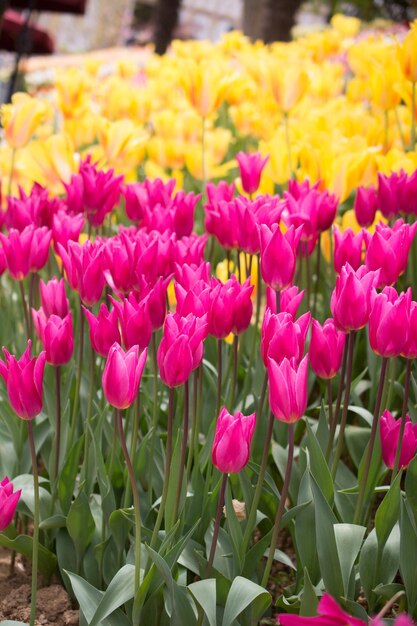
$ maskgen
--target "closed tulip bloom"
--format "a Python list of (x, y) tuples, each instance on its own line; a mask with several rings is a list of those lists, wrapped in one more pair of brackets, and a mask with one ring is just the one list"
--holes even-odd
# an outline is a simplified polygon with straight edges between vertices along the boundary
[(411, 301), (410, 305), (409, 314), (409, 323), (407, 335), (407, 339), (403, 348), (402, 356), (404, 356), (409, 359), (413, 359), (417, 358), (417, 302)]
[(380, 278), (378, 286), (392, 285), (396, 282), (400, 275), (404, 274), (408, 261), (409, 251), (415, 235), (417, 227), (417, 223), (411, 224), (406, 224), (400, 219), (394, 223), (393, 228), (381, 224), (376, 226), (376, 232), (369, 238), (365, 260), (365, 265), (371, 270), (380, 270)]
[(105, 281), (102, 268), (102, 244), (98, 243), (93, 243), (89, 240), (81, 245), (75, 242), (69, 241), (67, 251), (62, 245), (58, 244), (59, 253), (61, 257), (65, 271), (66, 278), (72, 289), (78, 292), (83, 303), (88, 306), (92, 306), (100, 300), (103, 290)]
[(377, 199), (378, 207), (382, 213), (388, 220), (398, 216), (403, 209), (403, 200), (407, 182), (407, 175), (403, 169), (398, 172), (393, 172), (388, 176), (378, 172), (378, 184)]
[(317, 201), (317, 218), (316, 227), (319, 232), (323, 232), (329, 229), (335, 220), (338, 204), (338, 198), (333, 194), (331, 194), (327, 190), (319, 193)]
[(174, 314), (169, 313), (165, 320), (162, 340), (158, 348), (157, 359), (161, 378), (168, 387), (175, 387), (184, 384), (188, 379), (192, 371), (200, 365), (203, 357), (203, 342), (207, 335), (207, 317), (197, 317), (191, 314), (186, 317), (182, 317), (176, 313)]
[(205, 205), (205, 229), (207, 233), (213, 235), (224, 248), (229, 249), (234, 249), (238, 247), (239, 235), (239, 220), (238, 213), (239, 203), (237, 198), (228, 202), (220, 200), (214, 205)]
[(46, 356), (45, 352), (41, 352), (37, 357), (30, 358), (31, 346), (31, 342), (29, 339), (27, 348), (23, 355), (18, 360), (3, 347), (3, 351), (6, 359), (6, 364), (0, 359), (0, 374), (3, 378), (6, 384), (10, 403), (17, 415), (23, 419), (32, 419), (42, 411), (42, 391), (44, 371)]
[(397, 55), (401, 69), (406, 80), (413, 82), (417, 82), (417, 24), (415, 21), (411, 23), (411, 27), (407, 33), (402, 43), (399, 43), (397, 47)]
[(111, 289), (120, 296), (127, 294), (134, 288), (137, 282), (136, 267), (138, 260), (139, 249), (135, 241), (126, 234), (122, 232), (117, 236), (107, 240), (103, 246), (103, 260), (102, 265), (104, 278)]
[[(300, 291), (299, 290), (298, 286), (294, 285), (283, 289), (280, 293), (280, 312), (286, 312), (291, 314), (295, 318), (299, 306), (304, 295), (304, 290)], [(266, 295), (267, 307), (271, 309), (271, 312), (276, 313), (276, 294), (274, 290), (267, 286), (266, 291)]]
[(249, 326), (252, 314), (252, 306), (251, 295), (253, 288), (249, 278), (242, 286), (233, 274), (230, 279), (223, 283), (213, 278), (211, 283), (210, 300), (208, 323), (209, 334), (219, 339), (224, 338), (232, 332), (239, 334), (245, 330)]
[(309, 312), (301, 316), (295, 322), (289, 313), (272, 314), (270, 310), (266, 310), (262, 327), (261, 346), (261, 356), (266, 368), (268, 365), (268, 357), (270, 357), (279, 363), (285, 358), (292, 359), (299, 363), (303, 356), (306, 337), (310, 322), (311, 316)]
[(242, 470), (248, 463), (250, 456), (250, 448), (256, 421), (256, 413), (246, 416), (239, 411), (232, 415), (228, 413), (227, 409), (223, 406), (217, 420), (215, 434), (212, 449), (212, 460), (213, 464), (220, 472), (227, 473), (236, 473)]
[(410, 321), (411, 287), (406, 293), (398, 294), (394, 288), (390, 287), (385, 287), (382, 292), (376, 295), (369, 321), (369, 339), (372, 350), (378, 354), (385, 357), (395, 357), (402, 354), (407, 344)]
[(0, 232), (0, 239), (5, 255), (8, 270), (11, 276), (16, 280), (22, 281), (30, 272), (36, 272), (43, 268), (47, 262), (52, 234), (47, 227), (37, 228), (31, 225), (20, 232), (14, 229), (10, 230), (7, 236)]
[(153, 331), (157, 330), (163, 326), (167, 311), (167, 290), (169, 283), (171, 280), (171, 276), (164, 278), (160, 277), (154, 284), (146, 283), (142, 277), (139, 277), (140, 300), (146, 300), (149, 317)]
[(21, 490), (13, 491), (13, 483), (9, 481), (7, 475), (0, 483), (0, 533), (9, 526), (13, 519), (19, 499), (21, 494)]
[(236, 159), (238, 163), (242, 185), (243, 188), (246, 193), (251, 194), (255, 193), (259, 188), (262, 172), (270, 156), (263, 158), (259, 152), (251, 153), (245, 153), (241, 151), (236, 154)]
[(378, 206), (378, 198), (375, 190), (372, 186), (368, 188), (362, 187), (357, 188), (354, 204), (355, 217), (358, 223), (361, 227), (366, 228), (373, 224)]
[(59, 280), (54, 276), (47, 284), (41, 278), (40, 283), (40, 291), (42, 308), (46, 316), (55, 315), (63, 318), (69, 313), (69, 301), (66, 295), (64, 279)]
[[(401, 419), (395, 419), (389, 410), (385, 410), (380, 419), (380, 433), (382, 453), (382, 457), (385, 464), (389, 469), (393, 469), (395, 462), (395, 458), (399, 442)], [(417, 452), (417, 424), (412, 423), (409, 416), (407, 414), (401, 447), (401, 452), (399, 462), (399, 469), (407, 467)]]
[(366, 267), (362, 265), (356, 272), (348, 263), (342, 267), (340, 275), (336, 279), (336, 285), (331, 296), (330, 307), (337, 328), (345, 332), (349, 332), (353, 330), (358, 330), (364, 327), (368, 322), (376, 293), (375, 289), (379, 276), (379, 272), (368, 271)]
[(175, 281), (188, 291), (198, 282), (203, 281), (208, 285), (210, 281), (210, 262), (204, 262), (199, 265), (192, 265), (185, 263), (181, 265), (175, 262)]
[(120, 302), (112, 298), (110, 298), (117, 313), (120, 325), (124, 345), (127, 350), (135, 345), (138, 345), (141, 351), (149, 346), (152, 333), (152, 328), (146, 299), (141, 301), (137, 300), (132, 292), (128, 298)]
[(52, 229), (52, 235), (54, 248), (57, 253), (59, 253), (58, 244), (61, 244), (67, 250), (69, 241), (74, 241), (78, 243), (80, 234), (84, 225), (84, 218), (82, 214), (71, 215), (61, 209), (53, 216)]
[(68, 363), (73, 354), (74, 348), (74, 335), (72, 323), (72, 313), (70, 312), (63, 318), (53, 314), (47, 317), (42, 309), (38, 311), (32, 310), (32, 316), (36, 333), (41, 342), (46, 353), (46, 360), (50, 365), (59, 366)]
[(268, 358), (269, 402), (272, 413), (279, 420), (288, 423), (292, 423), (298, 420), (304, 415), (307, 405), (307, 398), (308, 356), (306, 355), (299, 364), (293, 359), (284, 358), (279, 364), (271, 358)]
[(103, 302), (100, 307), (97, 317), (90, 311), (87, 308), (83, 307), (84, 312), (88, 322), (90, 330), (90, 339), (92, 347), (96, 353), (103, 357), (107, 357), (112, 344), (121, 342), (121, 338), (119, 329), (117, 312), (114, 307), (110, 312)]
[(11, 148), (16, 149), (21, 148), (29, 142), (37, 128), (46, 118), (50, 109), (46, 102), (36, 98), (32, 97), (29, 94), (20, 92), (13, 94), (11, 104), (4, 104), (1, 108), (1, 119), (4, 132), (4, 137)]
[(188, 315), (191, 313), (197, 317), (201, 317), (208, 314), (210, 310), (210, 297), (211, 289), (207, 283), (203, 281), (198, 281), (191, 289), (187, 290), (181, 285), (178, 283), (174, 283), (174, 287), (176, 300), (176, 312), (183, 317)]
[(309, 352), (310, 362), (313, 370), (320, 378), (327, 379), (333, 378), (339, 370), (341, 363), (345, 341), (345, 333), (337, 329), (333, 319), (327, 319), (322, 327), (317, 320), (312, 320), (312, 331)]
[(340, 273), (342, 267), (347, 263), (356, 271), (362, 263), (362, 252), (364, 239), (363, 230), (356, 234), (348, 227), (342, 234), (336, 226), (334, 229), (334, 238), (335, 242), (334, 251), (334, 265), (336, 273)]
[(147, 179), (142, 182), (137, 182), (125, 185), (121, 191), (125, 199), (125, 205), (126, 213), (129, 219), (136, 222), (141, 223), (144, 218), (146, 213), (153, 210), (158, 205), (166, 207), (170, 204), (173, 191), (176, 184), (176, 179), (169, 179), (166, 183), (157, 177), (154, 181)]
[(289, 286), (293, 281), (296, 267), (297, 255), (297, 248), (301, 235), (301, 228), (296, 229), (292, 226), (283, 234), (278, 225), (270, 229), (265, 225), (260, 225), (261, 273), (265, 283), (277, 292)]
[(118, 409), (126, 409), (133, 403), (137, 396), (141, 379), (145, 365), (147, 356), (147, 348), (140, 353), (137, 344), (125, 352), (118, 343), (114, 343), (110, 349), (104, 369), (102, 379), (104, 395), (109, 404)]

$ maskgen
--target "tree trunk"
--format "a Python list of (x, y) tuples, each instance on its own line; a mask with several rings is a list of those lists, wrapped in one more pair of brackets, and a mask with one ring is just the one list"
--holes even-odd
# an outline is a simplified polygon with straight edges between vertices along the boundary
[(291, 30), (295, 23), (296, 14), (302, 4), (302, 0), (262, 0), (261, 9), (262, 33), (262, 38), (265, 43), (270, 43), (276, 41), (291, 41)]
[(155, 13), (155, 31), (154, 36), (155, 52), (160, 55), (165, 53), (172, 39), (173, 32), (178, 21), (181, 0), (158, 0)]
[(260, 3), (259, 0), (244, 0), (243, 7), (243, 33), (247, 36), (253, 41), (258, 39), (262, 39), (261, 16), (261, 12), (259, 8)]

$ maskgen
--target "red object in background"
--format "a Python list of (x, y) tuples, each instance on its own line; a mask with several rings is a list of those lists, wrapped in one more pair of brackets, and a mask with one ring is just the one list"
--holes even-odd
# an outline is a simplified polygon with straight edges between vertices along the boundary
[(36, 11), (42, 11), (66, 13), (79, 14), (84, 14), (86, 6), (87, 0), (32, 0), (31, 3), (27, 0), (11, 0), (10, 5), (12, 8), (25, 9), (29, 8), (29, 3), (31, 6), (31, 10)]
[[(25, 27), (26, 18), (21, 14), (13, 10), (9, 9), (4, 12), (2, 27), (0, 33), (0, 49), (11, 51), (17, 51), (19, 39), (22, 31)], [(31, 43), (31, 52), (37, 54), (51, 54), (54, 50), (54, 41), (46, 31), (30, 23), (28, 29), (28, 33)]]

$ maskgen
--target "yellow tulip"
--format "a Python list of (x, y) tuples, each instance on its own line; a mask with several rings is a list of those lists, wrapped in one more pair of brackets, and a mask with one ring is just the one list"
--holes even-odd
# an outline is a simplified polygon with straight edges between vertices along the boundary
[(398, 58), (404, 77), (411, 82), (417, 82), (417, 20), (412, 22), (411, 27), (404, 40), (397, 48), (397, 52)]
[(287, 114), (297, 105), (306, 92), (309, 84), (308, 76), (305, 70), (301, 64), (294, 64), (289, 66), (281, 62), (272, 60), (268, 66), (271, 91), (274, 98), (280, 110)]
[(114, 122), (104, 120), (100, 126), (98, 133), (99, 145), (102, 151), (102, 159), (106, 164), (114, 169), (116, 173), (126, 174), (130, 172), (140, 164), (144, 158), (145, 154), (145, 150), (148, 134), (143, 128), (136, 126), (131, 120), (124, 119)]
[(346, 16), (341, 14), (335, 14), (331, 20), (331, 26), (344, 38), (351, 37), (355, 37), (358, 33), (362, 24), (358, 18)]
[(200, 116), (204, 118), (215, 112), (219, 107), (223, 99), (226, 82), (224, 74), (224, 69), (218, 63), (211, 60), (202, 60), (199, 64), (194, 60), (189, 59), (182, 61), (181, 68), (180, 83), (186, 97), (190, 104)]
[(2, 105), (1, 110), (1, 119), (4, 131), (4, 136), (10, 147), (16, 150), (25, 146), (32, 138), (35, 132), (51, 111), (50, 106), (44, 101), (34, 98), (27, 94), (18, 92), (13, 95), (11, 104)]
[(42, 185), (47, 187), (51, 194), (62, 194), (64, 190), (62, 182), (69, 183), (72, 174), (76, 173), (77, 167), (77, 163), (74, 153), (74, 148), (71, 140), (68, 135), (62, 133), (51, 135), (48, 139), (41, 141), (34, 141), (24, 148), (19, 155), (20, 165), (25, 172), (28, 179), (32, 182), (37, 182)]
[(55, 85), (57, 92), (57, 96), (58, 106), (64, 118), (77, 118), (89, 111), (91, 103), (90, 97), (91, 77), (86, 71), (76, 67), (71, 67), (57, 73), (55, 80)]

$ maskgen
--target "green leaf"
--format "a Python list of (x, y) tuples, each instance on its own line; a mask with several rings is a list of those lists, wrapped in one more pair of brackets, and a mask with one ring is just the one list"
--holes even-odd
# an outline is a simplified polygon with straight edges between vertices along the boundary
[(299, 512), (295, 519), (295, 538), (299, 557), (302, 567), (308, 569), (310, 577), (314, 585), (318, 583), (321, 577), (318, 560), (316, 543), (315, 518), (315, 510), (311, 485), (309, 466), (308, 465), (301, 480), (298, 497), (298, 506), (306, 504), (305, 508)]
[(347, 598), (351, 596), (349, 585), (354, 564), (359, 553), (363, 540), (366, 531), (365, 527), (352, 524), (334, 524), (334, 531), (340, 566), (343, 580), (344, 593), (344, 597)]
[(406, 502), (402, 500), (401, 507), (400, 530), (401, 530), (400, 549), (400, 571), (406, 591), (408, 606), (408, 612), (413, 616), (417, 606), (417, 570), (414, 555), (417, 554), (417, 534), (414, 523), (414, 517)]
[(186, 588), (179, 585), (174, 581), (173, 584), (173, 591), (172, 595), (165, 589), (164, 591), (165, 609), (170, 618), (170, 626), (182, 626), (196, 623), (197, 613), (194, 601), (191, 594), (187, 593)]
[(123, 550), (124, 549), (129, 532), (130, 529), (134, 520), (130, 520), (124, 513), (124, 509), (119, 509), (112, 512), (109, 518), (109, 526), (114, 540), (119, 550)]
[(317, 614), (318, 598), (314, 587), (311, 582), (308, 572), (307, 568), (304, 568), (304, 585), (301, 597), (300, 616), (305, 616), (309, 617), (318, 615)]
[(67, 516), (67, 526), (68, 532), (75, 546), (79, 558), (81, 558), (93, 537), (95, 529), (95, 524), (94, 519), (91, 513), (88, 499), (84, 491), (80, 491), (77, 497), (72, 503)]
[(107, 617), (123, 604), (135, 596), (135, 566), (127, 564), (120, 569), (113, 578), (103, 596), (91, 621), (89, 626), (97, 626)]
[(66, 527), (66, 517), (61, 514), (57, 514), (47, 518), (40, 523), (39, 528), (42, 530), (54, 529), (58, 528), (62, 528)]
[(379, 549), (381, 550), (385, 544), (395, 524), (398, 522), (400, 513), (401, 481), (402, 472), (400, 471), (397, 475), (389, 490), (386, 494), (382, 502), (378, 507), (375, 518), (375, 526), (378, 542)]
[(83, 448), (84, 438), (83, 434), (75, 443), (72, 447), (59, 474), (58, 485), (58, 496), (62, 509), (65, 514), (68, 513), (73, 498), (76, 479), (78, 472), (81, 452)]
[(378, 542), (375, 529), (373, 529), (366, 539), (361, 549), (359, 561), (359, 570), (361, 583), (366, 597), (368, 601), (370, 612), (374, 612), (377, 599), (373, 591), (379, 584), (388, 584), (392, 582), (398, 570), (399, 560), (400, 538), (400, 533), (398, 523), (394, 527), (385, 545), (381, 554), (378, 549)]
[(321, 490), (327, 501), (331, 503), (333, 500), (334, 493), (333, 480), (328, 466), (323, 453), (315, 435), (314, 434), (307, 419), (306, 422), (308, 435), (307, 448), (310, 455), (310, 465), (311, 473)]
[(235, 572), (242, 572), (243, 556), (241, 553), (242, 539), (242, 534), (240, 522), (238, 520), (235, 513), (232, 501), (232, 496), (231, 491), (230, 482), (228, 479), (225, 496), (226, 512), (226, 521), (229, 534), (231, 541), (235, 563)]
[[(20, 535), (12, 539), (8, 538), (4, 533), (0, 533), (0, 545), (25, 556), (27, 558), (31, 560), (32, 559), (33, 545), (33, 537), (25, 535)], [(39, 544), (38, 553), (38, 565), (39, 569), (45, 576), (50, 577), (54, 572), (56, 570), (57, 562), (56, 556), (41, 544)]]
[(210, 626), (217, 626), (216, 605), (216, 579), (208, 579), (206, 580), (202, 580), (188, 585), (188, 590), (190, 591), (197, 602), (203, 610), (206, 616)]
[(223, 619), (222, 626), (231, 626), (234, 621), (247, 607), (256, 602), (256, 606), (253, 607), (252, 621), (256, 622), (257, 618), (261, 616), (269, 605), (271, 601), (271, 595), (262, 587), (245, 578), (238, 576), (233, 581), (227, 599)]
[(178, 431), (173, 451), (172, 457), (168, 491), (165, 508), (165, 525), (167, 530), (170, 530), (176, 522), (173, 518), (176, 500), (176, 496), (179, 476), (179, 467), (181, 452), (181, 432)]
[(417, 524), (417, 491), (416, 487), (417, 483), (417, 457), (416, 455), (407, 468), (405, 479), (405, 491), (407, 499), (408, 504), (412, 511)]

